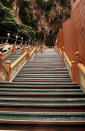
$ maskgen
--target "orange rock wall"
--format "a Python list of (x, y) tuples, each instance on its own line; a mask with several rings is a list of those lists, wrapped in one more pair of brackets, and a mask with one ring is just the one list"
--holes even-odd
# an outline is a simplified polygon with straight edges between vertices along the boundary
[(75, 29), (77, 37), (78, 45), (78, 49), (80, 57), (80, 61), (84, 64), (85, 64), (85, 0), (76, 0), (76, 1), (73, 5), (72, 7), (71, 18), (75, 27)]
[(59, 48), (63, 49), (62, 48), (64, 45), (65, 51), (66, 53), (70, 60), (70, 61), (75, 60), (75, 52), (78, 51), (79, 51), (80, 58), (80, 62), (84, 64), (85, 64), (85, 0), (76, 0), (73, 5), (72, 8), (71, 14), (71, 18), (69, 19), (65, 22), (64, 21), (63, 28), (64, 29), (60, 29), (58, 35), (59, 44)]

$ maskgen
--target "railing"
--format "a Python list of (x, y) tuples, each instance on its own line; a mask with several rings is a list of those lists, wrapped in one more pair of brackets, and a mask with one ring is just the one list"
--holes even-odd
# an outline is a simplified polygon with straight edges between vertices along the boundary
[(19, 71), (23, 64), (25, 64), (25, 63), (27, 59), (27, 52), (26, 52), (21, 56), (16, 60), (16, 61), (11, 64), (11, 66), (10, 79), (12, 79), (15, 75), (18, 70)]
[(21, 68), (26, 62), (28, 60), (32, 60), (35, 55), (36, 51), (36, 48), (34, 48), (31, 53), (27, 52), (26, 52), (21, 56), (12, 64), (11, 65), (10, 77), (10, 81), (13, 81), (11, 80), (15, 77), (16, 73), (18, 73)]
[(8, 74), (8, 73), (5, 67), (3, 66), (5, 65), (2, 65), (0, 73), (0, 76), (3, 81), (5, 81)]
[[(3, 54), (2, 60), (3, 59), (4, 59), (13, 53), (13, 49), (11, 49), (9, 50), (4, 53)], [(16, 53), (17, 54), (21, 53), (22, 52), (22, 48), (21, 48), (17, 50)]]
[(12, 49), (9, 50), (4, 53), (3, 54), (2, 60), (3, 59), (4, 59), (10, 55), (12, 54)]
[(61, 55), (63, 60), (64, 60), (66, 66), (70, 76), (73, 82), (77, 82), (83, 90), (84, 93), (85, 91), (85, 65), (84, 65), (78, 62), (80, 61), (77, 59), (79, 59), (79, 55), (78, 52), (76, 52), (75, 61), (70, 61), (69, 57), (65, 54), (67, 53), (60, 51), (62, 50), (57, 48), (56, 51), (59, 51)]
[(39, 52), (39, 49), (34, 48), (30, 54), (27, 50), (23, 55), (22, 55), (14, 62), (11, 64), (11, 62), (9, 61), (6, 62), (5, 66), (2, 65), (0, 71), (0, 75), (4, 82), (5, 81), (12, 81), (16, 74), (16, 73), (20, 72), (19, 71), (26, 62), (28, 60), (32, 60), (35, 55), (38, 50)]
[(4, 45), (6, 45), (6, 43), (2, 44), (0, 44), (0, 48), (3, 48)]
[(21, 53), (23, 49), (21, 48), (17, 50), (16, 53), (17, 54)]
[(70, 76), (72, 79), (72, 75), (71, 68), (72, 70), (72, 65), (68, 57), (64, 51), (64, 61), (65, 63)]
[(35, 47), (29, 55), (30, 60), (34, 57), (37, 49)]
[(78, 65), (79, 71), (79, 75), (80, 85), (84, 92), (85, 94), (85, 66), (83, 64), (79, 63)]
[(36, 53), (38, 53), (40, 51), (40, 47), (36, 49)]

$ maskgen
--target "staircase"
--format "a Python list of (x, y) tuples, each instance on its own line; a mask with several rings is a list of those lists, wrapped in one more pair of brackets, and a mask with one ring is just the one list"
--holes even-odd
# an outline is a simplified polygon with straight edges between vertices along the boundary
[(58, 52), (54, 51), (54, 49), (47, 49), (42, 53), (38, 53), (33, 60), (34, 61), (27, 62), (12, 82), (8, 83), (0, 83), (0, 129), (15, 130), (39, 131), (62, 131), (60, 130), (67, 131), (84, 131), (85, 129), (85, 95), (77, 84), (78, 83), (73, 83), (70, 78), (64, 63), (61, 58), (61, 57)]

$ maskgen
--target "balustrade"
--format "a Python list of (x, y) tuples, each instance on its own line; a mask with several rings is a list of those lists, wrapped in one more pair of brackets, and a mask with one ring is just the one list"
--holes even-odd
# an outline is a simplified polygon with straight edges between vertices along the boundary
[(4, 54), (0, 53), (0, 77), (5, 81), (11, 81), (15, 76), (17, 72), (18, 74), (18, 72), (27, 61), (28, 60), (32, 60), (36, 53), (37, 52), (40, 50), (36, 48), (33, 49), (31, 53), (29, 51), (28, 53), (28, 48), (24, 48), (26, 49), (23, 55), (20, 56), (15, 62), (11, 63), (11, 61), (6, 61), (5, 65), (6, 66), (2, 65), (2, 61), (3, 55)]

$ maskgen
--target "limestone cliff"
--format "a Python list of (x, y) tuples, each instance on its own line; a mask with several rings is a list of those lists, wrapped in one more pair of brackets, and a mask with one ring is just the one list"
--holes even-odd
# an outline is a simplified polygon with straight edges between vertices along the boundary
[[(70, 17), (71, 2), (73, 1), (69, 0), (14, 0), (9, 0), (10, 3), (12, 1), (11, 6), (11, 10), (15, 18), (18, 22), (22, 23), (27, 26), (28, 26), (33, 29), (35, 36), (33, 34), (31, 39), (29, 35), (28, 33), (28, 39), (35, 40), (41, 44), (44, 43), (48, 44), (46, 45), (52, 44), (54, 43), (56, 38), (59, 27), (62, 27), (63, 22)], [(5, 0), (6, 1), (8, 0)]]

